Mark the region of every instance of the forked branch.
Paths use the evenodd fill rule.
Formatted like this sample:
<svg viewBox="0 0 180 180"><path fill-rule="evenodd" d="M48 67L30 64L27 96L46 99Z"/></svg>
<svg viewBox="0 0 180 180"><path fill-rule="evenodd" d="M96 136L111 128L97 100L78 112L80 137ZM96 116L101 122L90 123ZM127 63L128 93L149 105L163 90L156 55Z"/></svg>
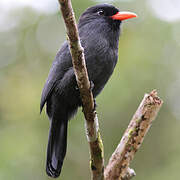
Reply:
<svg viewBox="0 0 180 180"><path fill-rule="evenodd" d="M154 90L149 94L145 94L145 95L142 101L132 119L119 144L116 149L114 153L113 153L105 170L105 179L108 180L124 180L124 178L129 179L130 179L130 176L126 178L128 168L129 168L130 163L133 159L135 154L140 147L143 141L146 134L151 126L152 123L161 107L163 102L157 95L157 94L156 90Z"/></svg>
<svg viewBox="0 0 180 180"><path fill-rule="evenodd" d="M58 0L61 6L61 10L64 20L66 27L69 43L70 50L72 58L72 61L77 82L79 88L82 101L83 110L85 118L86 130L87 137L89 144L90 148L91 160L91 164L92 180L103 180L104 178L107 180L128 180L134 176L135 176L135 172L129 168L130 163L143 141L144 137L148 131L150 127L152 122L155 118L163 102L157 95L157 93L155 90L150 93L145 95L138 109L134 115L117 148L112 155L106 168L104 174L104 162L103 145L100 134L99 130L98 119L97 114L94 108L94 102L87 71L85 62L84 51L81 45L77 27L75 20L74 14L70 0Z"/></svg>

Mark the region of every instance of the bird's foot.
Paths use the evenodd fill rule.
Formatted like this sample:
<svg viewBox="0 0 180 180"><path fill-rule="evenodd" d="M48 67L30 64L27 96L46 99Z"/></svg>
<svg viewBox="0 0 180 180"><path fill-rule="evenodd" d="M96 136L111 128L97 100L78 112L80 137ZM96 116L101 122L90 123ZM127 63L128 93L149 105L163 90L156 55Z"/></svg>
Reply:
<svg viewBox="0 0 180 180"><path fill-rule="evenodd" d="M94 85L93 81L90 81L90 90L92 91L94 87Z"/></svg>
<svg viewBox="0 0 180 180"><path fill-rule="evenodd" d="M95 98L93 101L94 101L94 106L93 111L96 111L97 105Z"/></svg>
<svg viewBox="0 0 180 180"><path fill-rule="evenodd" d="M93 81L90 81L90 90L92 91L94 87L94 85ZM77 84L75 87L76 90L79 90L79 88Z"/></svg>
<svg viewBox="0 0 180 180"><path fill-rule="evenodd" d="M75 87L75 90L79 90L79 88L77 84Z"/></svg>

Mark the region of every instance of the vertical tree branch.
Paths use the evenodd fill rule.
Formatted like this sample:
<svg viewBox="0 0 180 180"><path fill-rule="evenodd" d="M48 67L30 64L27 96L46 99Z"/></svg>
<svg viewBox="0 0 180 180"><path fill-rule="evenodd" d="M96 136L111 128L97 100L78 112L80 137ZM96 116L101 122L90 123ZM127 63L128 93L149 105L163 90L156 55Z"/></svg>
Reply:
<svg viewBox="0 0 180 180"><path fill-rule="evenodd" d="M130 177L126 176L130 163L133 159L135 154L140 147L146 134L151 126L152 122L155 118L163 102L157 95L157 93L154 89L150 94L145 94L145 95L141 103L133 117L119 144L114 153L113 153L105 170L105 179L108 180L117 180L130 179Z"/></svg>
<svg viewBox="0 0 180 180"><path fill-rule="evenodd" d="M86 130L87 137L89 144L90 148L91 160L92 180L103 180L104 178L104 167L103 146L101 138L99 131L98 119L97 114L94 108L94 102L87 71L85 61L84 53L83 49L81 45L77 27L74 14L70 0L59 0L59 2L61 6L61 10L64 20L66 27L69 43L70 50L72 58L72 61L77 82L79 88L83 106L83 110L85 118Z"/></svg>

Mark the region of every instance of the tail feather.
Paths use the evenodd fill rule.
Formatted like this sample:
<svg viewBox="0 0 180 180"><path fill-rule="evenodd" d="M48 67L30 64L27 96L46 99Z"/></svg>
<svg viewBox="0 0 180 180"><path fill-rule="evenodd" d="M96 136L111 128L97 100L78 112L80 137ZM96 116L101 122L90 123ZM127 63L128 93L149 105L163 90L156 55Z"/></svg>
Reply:
<svg viewBox="0 0 180 180"><path fill-rule="evenodd" d="M52 118L51 123L51 128L50 126L48 145L47 152L46 171L48 175L54 178L56 178L60 175L63 162L66 153L67 143L67 130L68 120L66 119L60 119Z"/></svg>

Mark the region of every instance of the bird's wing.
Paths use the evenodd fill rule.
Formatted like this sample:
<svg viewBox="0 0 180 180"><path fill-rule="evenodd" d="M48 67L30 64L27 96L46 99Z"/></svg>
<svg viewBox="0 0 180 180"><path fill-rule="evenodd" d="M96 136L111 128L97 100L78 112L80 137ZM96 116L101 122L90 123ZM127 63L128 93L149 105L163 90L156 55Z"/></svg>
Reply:
<svg viewBox="0 0 180 180"><path fill-rule="evenodd" d="M40 106L40 112L41 112L46 102L50 96L53 91L53 90L57 85L59 82L63 77L66 72L72 65L71 56L69 51L67 42L65 42L60 50L56 56L55 60L54 61L51 68L47 79L42 92Z"/></svg>
<svg viewBox="0 0 180 180"><path fill-rule="evenodd" d="M47 79L42 92L40 106L40 112L41 112L47 100L51 94L53 90L56 86L56 85L58 82L58 78L56 74L56 70L57 68L56 66L52 66L51 70L50 71Z"/></svg>

